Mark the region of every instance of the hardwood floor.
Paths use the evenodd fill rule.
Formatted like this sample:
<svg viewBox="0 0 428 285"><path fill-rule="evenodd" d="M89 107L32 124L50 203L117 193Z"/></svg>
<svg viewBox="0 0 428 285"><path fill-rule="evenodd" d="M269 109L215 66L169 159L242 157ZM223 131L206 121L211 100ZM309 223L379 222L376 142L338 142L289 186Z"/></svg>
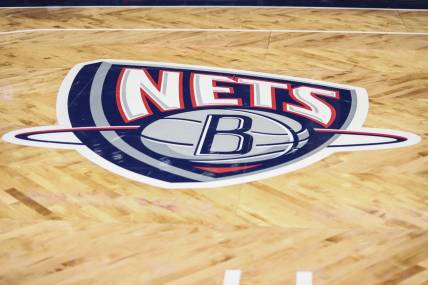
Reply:
<svg viewBox="0 0 428 285"><path fill-rule="evenodd" d="M167 190L129 180L97 166L74 151L37 148L0 142L0 284L175 284L214 285L221 284L225 269L242 269L242 285L264 284L275 285L293 284L296 270L313 271L315 284L428 284L428 43L428 12L393 11L238 8L56 8L51 9L0 9L0 134L24 127L56 124L56 92L69 69L80 62L106 58L168 62L231 68L302 77L364 87L369 91L370 107L365 126L413 132L423 138L418 145L396 149L337 153L315 164L291 173L255 182L213 189ZM166 30L161 29L216 29L220 30ZM339 31L363 31L372 33L348 33ZM235 31L227 29L248 29L254 31ZM403 34L388 34L383 32L399 32ZM314 31L338 31L323 33Z"/></svg>

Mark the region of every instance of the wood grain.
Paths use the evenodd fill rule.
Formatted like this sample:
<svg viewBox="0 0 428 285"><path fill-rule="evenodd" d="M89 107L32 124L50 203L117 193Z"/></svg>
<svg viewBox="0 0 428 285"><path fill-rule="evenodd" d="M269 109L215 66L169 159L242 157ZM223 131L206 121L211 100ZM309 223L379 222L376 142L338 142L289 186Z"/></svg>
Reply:
<svg viewBox="0 0 428 285"><path fill-rule="evenodd" d="M63 78L71 67L80 62L104 58L159 61L231 68L303 77L365 87L369 92L370 110L365 126L403 130L419 134L423 140L415 146L390 150L338 153L299 171L251 183L213 189L169 191L129 180L100 168L73 151L35 148L0 142L0 284L221 284L225 269L242 269L242 284L293 284L296 270L314 271L314 284L428 284L428 266L428 142L428 35L400 35L257 32L75 31L69 32L53 31L0 35L0 133L24 127L56 124L56 93ZM291 9L237 9L213 8L166 9L87 8L83 9L0 9L0 30L5 31L40 28L200 28L297 29L418 32L427 32L428 12Z"/></svg>

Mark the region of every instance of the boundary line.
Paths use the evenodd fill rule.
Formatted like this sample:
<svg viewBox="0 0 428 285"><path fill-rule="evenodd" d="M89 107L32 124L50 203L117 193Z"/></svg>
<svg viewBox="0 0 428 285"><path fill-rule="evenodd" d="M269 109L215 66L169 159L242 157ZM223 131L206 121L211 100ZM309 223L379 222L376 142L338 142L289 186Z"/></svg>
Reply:
<svg viewBox="0 0 428 285"><path fill-rule="evenodd" d="M296 273L296 285L312 285L313 277L313 273L310 271L299 271L297 272Z"/></svg>
<svg viewBox="0 0 428 285"><path fill-rule="evenodd" d="M424 12L428 12L428 9L421 9L399 8L376 8L354 7L328 7L306 6L227 6L221 5L217 6L213 5L201 6L194 5L184 6L175 6L171 5L167 6L155 6L151 5L147 6L142 6L131 5L127 6L26 6L22 7L16 6L4 7L0 7L0 9L46 9L79 8L128 8L139 9L150 8L169 9L174 8L178 9L195 8L230 8L237 9L241 8L268 9L309 9L332 10L369 10L392 11L407 11Z"/></svg>
<svg viewBox="0 0 428 285"><path fill-rule="evenodd" d="M241 270L237 269L230 269L225 271L223 285L238 285L240 284L241 274Z"/></svg>
<svg viewBox="0 0 428 285"><path fill-rule="evenodd" d="M9 31L4 31L0 32L0 35L5 35L27 33L52 32L113 32L118 31L141 32L246 32L269 33L316 33L339 34L362 34L385 35L418 35L427 36L428 32L398 32L378 31L380 32L372 31L361 31L339 30L322 30L288 29L221 29L199 28L88 28L43 28L39 29L29 29Z"/></svg>

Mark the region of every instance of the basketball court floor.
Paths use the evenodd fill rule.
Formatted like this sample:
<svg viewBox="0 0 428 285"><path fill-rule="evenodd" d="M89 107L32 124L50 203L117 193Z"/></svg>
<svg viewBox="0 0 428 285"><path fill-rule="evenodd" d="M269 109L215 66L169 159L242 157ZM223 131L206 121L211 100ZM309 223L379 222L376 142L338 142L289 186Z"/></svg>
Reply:
<svg viewBox="0 0 428 285"><path fill-rule="evenodd" d="M4 137L0 144L0 284L124 284L173 285L398 284L428 284L428 33L428 12L423 10L356 9L264 7L56 7L52 8L0 8L0 132ZM90 62L137 65L124 72L145 76L162 91L163 82L182 72L185 81L189 69L200 70L202 75L192 74L202 82L204 74L234 74L228 85L212 85L213 100L236 98L231 88L235 81L250 76L262 76L292 88L286 81L300 81L319 88L313 99L340 94L343 104L351 102L341 93L322 93L320 89L358 87L368 90L368 111L358 127L391 130L389 138L406 137L410 143L373 149L358 148L331 153L296 168L257 176L243 170L244 180L216 183L217 175L226 173L225 168L200 168L211 173L212 184L169 182L153 182L154 173L160 168L167 173L155 177L155 181L166 181L175 168L166 163L147 171L141 179L121 170L116 166L106 166L92 158L74 149L57 147L48 142L46 147L19 144L15 131L40 126L64 126L61 120L67 112L59 102L66 84L71 89L88 79L82 75L85 64L73 79L69 72L77 65ZM292 105L308 110L303 100L284 103L284 110L292 111ZM270 113L266 108L257 108L257 98L252 98L253 116ZM189 129L178 125L168 129L177 139ZM142 65L164 70L164 76L142 71ZM277 96L289 94L299 95L298 91L278 87ZM155 112L162 108L154 103L153 95L148 106ZM85 116L85 106L78 105L73 112ZM180 108L189 113L197 102ZM81 127L80 141L87 135ZM74 102L69 96L69 114ZM245 124L245 116L234 115ZM182 70L168 73L168 67ZM262 167L263 161L250 167ZM335 117L341 118L340 108Z"/></svg>

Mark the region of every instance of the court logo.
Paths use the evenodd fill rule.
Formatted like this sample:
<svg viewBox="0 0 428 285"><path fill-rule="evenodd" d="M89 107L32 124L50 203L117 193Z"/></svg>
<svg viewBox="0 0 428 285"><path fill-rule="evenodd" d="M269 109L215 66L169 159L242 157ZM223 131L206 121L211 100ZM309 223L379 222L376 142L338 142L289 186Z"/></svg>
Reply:
<svg viewBox="0 0 428 285"><path fill-rule="evenodd" d="M292 77L225 69L164 63L103 60L79 64L70 71L60 87L57 104L58 125L32 128L13 131L3 136L4 140L24 145L74 149L95 163L117 174L142 182L166 188L205 187L215 187L252 181L290 172L316 162L337 151L360 150L407 146L418 142L420 137L406 132L366 128L362 127L368 111L368 96L363 88Z"/></svg>

